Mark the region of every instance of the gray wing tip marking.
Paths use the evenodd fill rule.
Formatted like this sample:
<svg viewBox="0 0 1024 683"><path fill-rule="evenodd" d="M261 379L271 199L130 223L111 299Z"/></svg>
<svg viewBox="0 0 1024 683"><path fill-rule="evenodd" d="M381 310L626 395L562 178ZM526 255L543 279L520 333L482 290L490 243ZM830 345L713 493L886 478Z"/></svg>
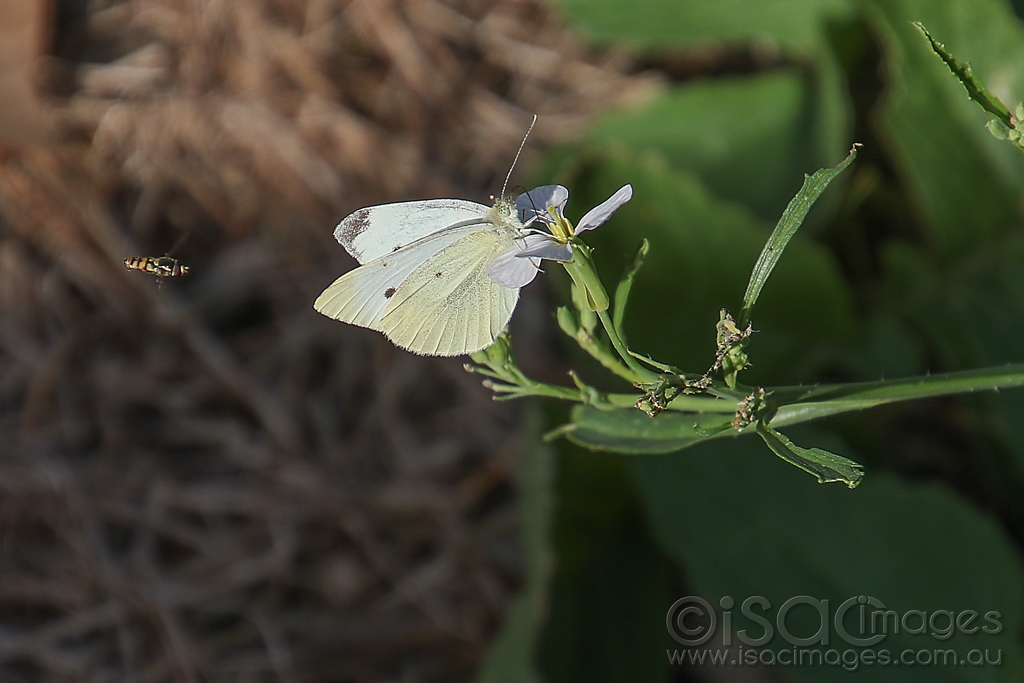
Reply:
<svg viewBox="0 0 1024 683"><path fill-rule="evenodd" d="M370 226L370 207L357 210L342 220L337 226L334 234L337 241L343 245L352 255L358 259L359 255L354 248L354 240Z"/></svg>

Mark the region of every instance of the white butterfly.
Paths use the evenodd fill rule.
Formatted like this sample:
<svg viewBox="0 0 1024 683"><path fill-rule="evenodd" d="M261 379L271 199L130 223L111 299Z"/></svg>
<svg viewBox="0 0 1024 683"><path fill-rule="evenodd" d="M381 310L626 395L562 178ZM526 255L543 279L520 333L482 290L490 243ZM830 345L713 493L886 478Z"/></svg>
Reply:
<svg viewBox="0 0 1024 683"><path fill-rule="evenodd" d="M525 230L509 200L498 199L493 207L458 199L434 199L361 208L341 221L334 236L361 265L338 279L315 300L314 309L329 317L382 332L397 346L422 355L452 356L472 353L491 345L506 326L518 301L519 288L498 284L486 271L494 258L514 246ZM514 259L503 270L505 283L523 279L516 271L537 271L540 259Z"/></svg>
<svg viewBox="0 0 1024 683"><path fill-rule="evenodd" d="M335 231L335 237L361 265L333 282L314 302L314 309L329 317L382 332L397 346L422 355L452 356L472 353L491 345L506 326L518 300L519 290L534 279L542 259L565 260L572 259L571 239L577 234L603 224L633 193L629 184L586 214L575 229L561 213L568 198L568 189L550 184L519 196L514 205L508 198L498 199L493 207L458 199L438 199L381 205L360 209L343 219ZM551 232L526 228L536 221L547 226Z"/></svg>

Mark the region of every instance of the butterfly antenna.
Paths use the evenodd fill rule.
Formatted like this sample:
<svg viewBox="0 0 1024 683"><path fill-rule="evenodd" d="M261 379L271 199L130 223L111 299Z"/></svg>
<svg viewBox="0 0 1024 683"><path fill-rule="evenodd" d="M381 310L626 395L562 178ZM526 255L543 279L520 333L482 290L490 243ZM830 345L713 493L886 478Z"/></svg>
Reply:
<svg viewBox="0 0 1024 683"><path fill-rule="evenodd" d="M505 193L509 180L519 158L525 146L525 144L538 118L536 114L533 114L533 119L523 139L517 152L503 184L500 197L505 197Z"/></svg>

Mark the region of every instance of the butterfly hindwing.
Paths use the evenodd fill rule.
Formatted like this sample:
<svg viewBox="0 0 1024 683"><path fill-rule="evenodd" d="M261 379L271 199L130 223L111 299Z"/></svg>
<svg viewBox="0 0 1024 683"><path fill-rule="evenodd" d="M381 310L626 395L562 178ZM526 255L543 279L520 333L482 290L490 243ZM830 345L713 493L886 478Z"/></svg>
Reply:
<svg viewBox="0 0 1024 683"><path fill-rule="evenodd" d="M458 239L426 260L407 277L388 301L380 321L380 329L398 346L419 354L449 356L475 352L492 344L507 324L518 300L519 289L500 286L487 275L487 266L494 257L512 245L517 233L503 225L492 225L482 231L478 228Z"/></svg>

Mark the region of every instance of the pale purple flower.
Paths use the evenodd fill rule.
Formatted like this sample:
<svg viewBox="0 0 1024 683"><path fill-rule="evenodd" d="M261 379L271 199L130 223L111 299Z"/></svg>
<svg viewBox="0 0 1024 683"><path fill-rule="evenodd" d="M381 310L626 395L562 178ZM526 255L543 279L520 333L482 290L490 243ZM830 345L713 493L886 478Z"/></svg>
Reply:
<svg viewBox="0 0 1024 683"><path fill-rule="evenodd" d="M632 188L628 183L605 201L585 214L575 228L564 216L563 211L569 196L568 189L560 185L549 185L536 188L517 197L516 206L519 219L525 225L540 223L546 226L550 232L530 228L510 247L495 257L488 266L487 273L493 281L506 287L521 288L533 280L540 268L541 259L567 261L572 259L571 238L579 233L596 228L608 220L614 212L632 198Z"/></svg>

